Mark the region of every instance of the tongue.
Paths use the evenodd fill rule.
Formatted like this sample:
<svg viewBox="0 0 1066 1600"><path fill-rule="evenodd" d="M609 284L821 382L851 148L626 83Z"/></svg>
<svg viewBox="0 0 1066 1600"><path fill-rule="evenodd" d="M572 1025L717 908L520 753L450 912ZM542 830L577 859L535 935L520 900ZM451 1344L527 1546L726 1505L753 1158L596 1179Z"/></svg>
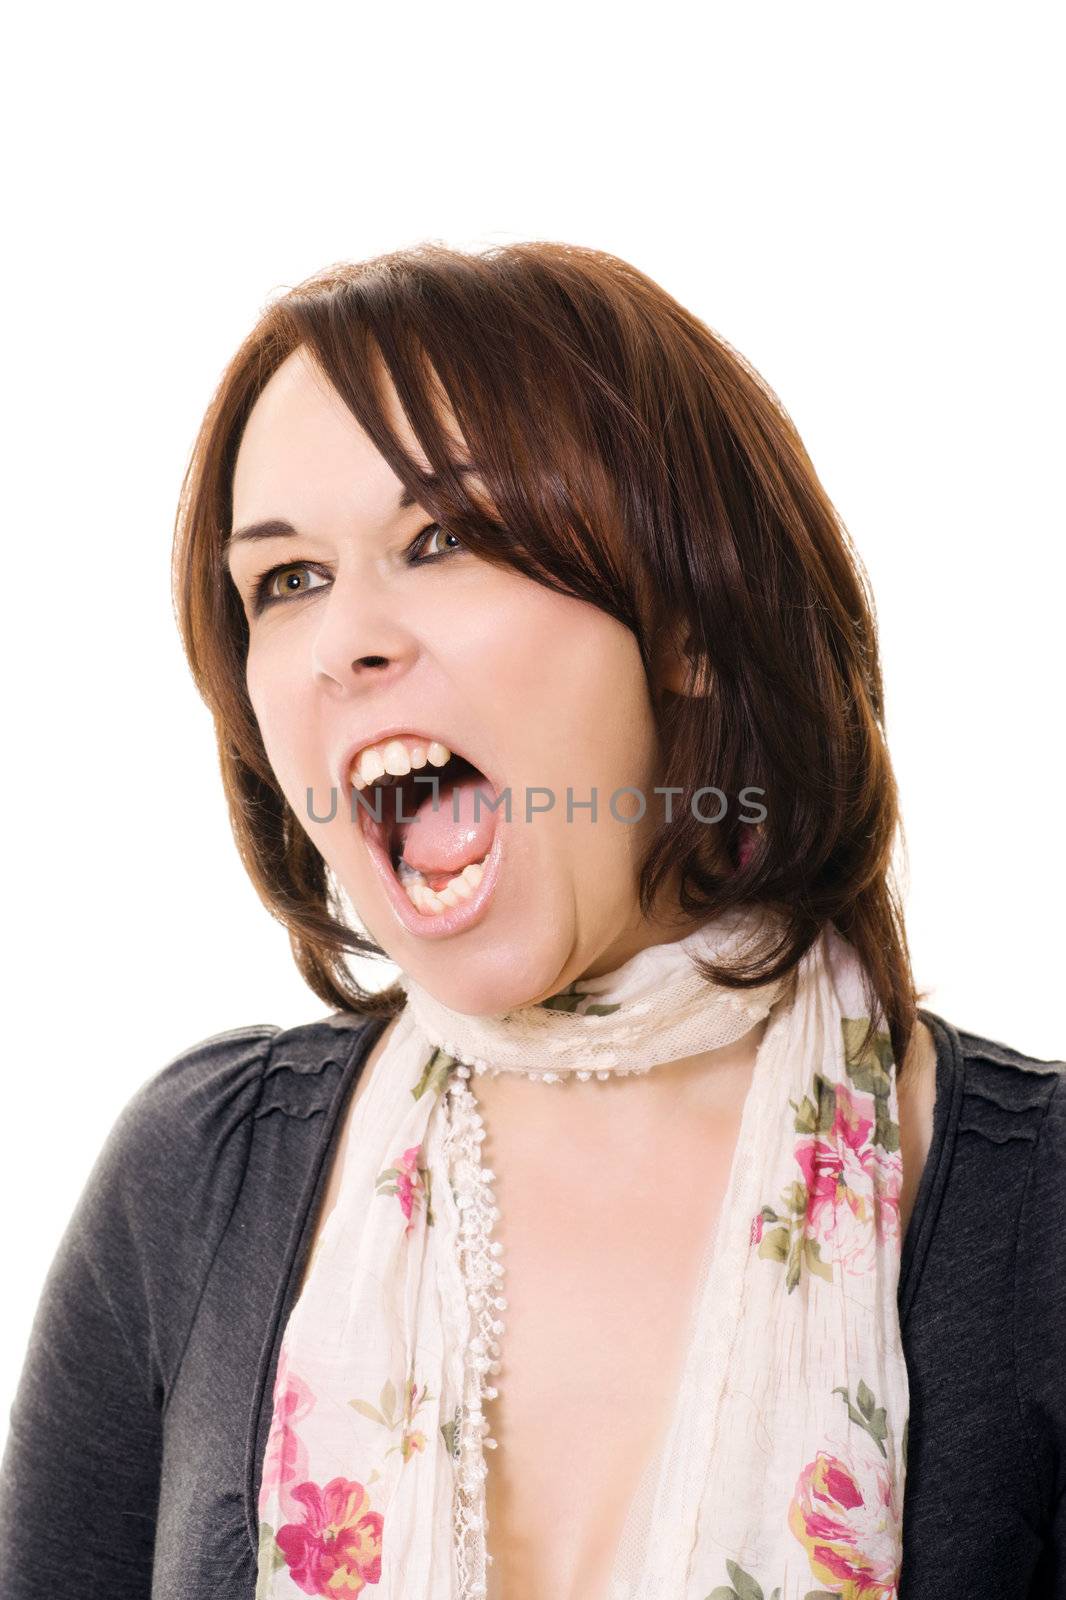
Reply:
<svg viewBox="0 0 1066 1600"><path fill-rule="evenodd" d="M436 809L430 794L409 823L400 822L399 830L403 858L409 866L421 871L432 888L439 888L465 866L484 857L490 848L495 830L496 816L485 802L494 800L495 791L484 776L472 774L455 782L440 785ZM482 796L475 821L475 795L479 790Z"/></svg>

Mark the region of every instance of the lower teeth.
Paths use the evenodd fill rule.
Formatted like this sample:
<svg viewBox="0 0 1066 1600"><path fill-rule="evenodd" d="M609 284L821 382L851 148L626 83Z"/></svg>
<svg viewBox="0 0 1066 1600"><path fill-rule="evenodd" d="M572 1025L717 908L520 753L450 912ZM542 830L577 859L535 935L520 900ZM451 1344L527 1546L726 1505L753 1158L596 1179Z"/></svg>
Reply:
<svg viewBox="0 0 1066 1600"><path fill-rule="evenodd" d="M401 884L415 908L424 914L438 914L447 908L457 906L464 900L471 898L481 880L488 853L479 861L467 865L440 890L431 889L422 873L412 867L401 858L396 867L396 872Z"/></svg>

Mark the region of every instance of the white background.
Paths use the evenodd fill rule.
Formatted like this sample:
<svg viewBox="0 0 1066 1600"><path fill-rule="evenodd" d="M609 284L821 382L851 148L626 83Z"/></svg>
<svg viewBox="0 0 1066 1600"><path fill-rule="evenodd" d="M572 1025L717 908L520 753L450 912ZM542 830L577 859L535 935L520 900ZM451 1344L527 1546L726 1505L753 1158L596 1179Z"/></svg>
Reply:
<svg viewBox="0 0 1066 1600"><path fill-rule="evenodd" d="M0 1432L6 1421L43 1276L93 1160L121 1107L172 1055L211 1033L249 1023L298 1024L326 1011L295 973L286 938L246 881L228 830L210 721L188 678L171 611L168 556L178 487L199 420L221 370L269 297L324 265L434 238L465 247L542 237L610 249L648 272L749 357L782 397L871 574L881 626L888 720L909 845L908 918L917 978L942 1016L1043 1058L1066 1054L1062 999L1062 454L1061 135L1052 110L1062 79L1050 8L790 2L718 8L657 4L644 14L607 6L265 7L24 7L10 39L3 113L6 152L5 441L6 929L2 1194L5 1314L0 1329Z"/></svg>

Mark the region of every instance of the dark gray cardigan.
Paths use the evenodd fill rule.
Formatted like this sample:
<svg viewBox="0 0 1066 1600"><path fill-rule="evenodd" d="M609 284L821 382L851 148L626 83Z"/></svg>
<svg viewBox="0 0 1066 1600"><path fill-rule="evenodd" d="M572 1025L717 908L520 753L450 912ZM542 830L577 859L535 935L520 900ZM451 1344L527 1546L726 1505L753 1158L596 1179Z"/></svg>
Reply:
<svg viewBox="0 0 1066 1600"><path fill-rule="evenodd" d="M295 1029L250 1026L215 1036L184 1052L149 1080L122 1111L96 1162L49 1271L31 1334L0 1474L0 1595L16 1600L253 1600L256 1574L256 1506L279 1341L297 1290L345 1105L383 1022L339 1014ZM1066 1600L1066 1064L1035 1060L922 1012L937 1042L937 1093L932 1144L903 1248L899 1302L911 1395L901 1600Z"/></svg>

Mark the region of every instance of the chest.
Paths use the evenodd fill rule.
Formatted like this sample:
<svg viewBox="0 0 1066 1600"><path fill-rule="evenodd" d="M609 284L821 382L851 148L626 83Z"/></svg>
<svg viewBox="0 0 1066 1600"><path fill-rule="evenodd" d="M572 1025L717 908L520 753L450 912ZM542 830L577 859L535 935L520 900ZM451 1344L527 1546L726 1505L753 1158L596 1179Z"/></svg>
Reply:
<svg viewBox="0 0 1066 1600"><path fill-rule="evenodd" d="M698 1279L722 1205L739 1128L739 1106L733 1114L648 1130L648 1138L619 1147L592 1126L560 1138L534 1138L524 1119L487 1115L483 1161L495 1172L493 1187L500 1214L492 1235L502 1246L504 1321L496 1397L484 1405L497 1448L486 1452L490 1600L521 1594L527 1600L602 1600L630 1503L670 1421L688 1341Z"/></svg>
<svg viewBox="0 0 1066 1600"><path fill-rule="evenodd" d="M491 1169L499 1216L492 1233L502 1250L504 1309L497 1396L484 1404L495 1448L485 1452L489 1600L603 1600L628 1513L646 1470L653 1469L670 1422L688 1349L701 1270L708 1261L734 1162L749 1075L738 1071L728 1092L714 1105L669 1116L652 1107L643 1122L627 1120L626 1138L597 1114L539 1119L545 1103L488 1084L480 1090L485 1129L481 1160ZM908 1226L931 1132L932 1095L906 1096L900 1109L905 1158L902 1228Z"/></svg>

